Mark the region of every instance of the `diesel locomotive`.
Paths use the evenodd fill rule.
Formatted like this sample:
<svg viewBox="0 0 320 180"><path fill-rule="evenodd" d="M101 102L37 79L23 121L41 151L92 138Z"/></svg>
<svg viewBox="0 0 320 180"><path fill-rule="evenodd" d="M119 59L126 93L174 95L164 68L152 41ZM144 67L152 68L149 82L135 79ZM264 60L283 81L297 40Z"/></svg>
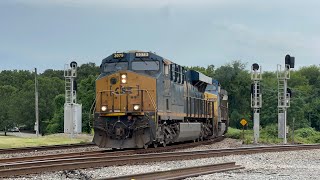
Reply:
<svg viewBox="0 0 320 180"><path fill-rule="evenodd" d="M217 81L197 71L190 70L156 54L151 52L133 51L127 51L129 52L115 53L103 59L100 67L101 73L96 82L96 106L94 116L94 143L103 148L146 148L151 145L155 147L159 145L165 146L172 143L187 141L196 141L221 136L227 131L228 123L228 96L226 91L222 89Z"/></svg>

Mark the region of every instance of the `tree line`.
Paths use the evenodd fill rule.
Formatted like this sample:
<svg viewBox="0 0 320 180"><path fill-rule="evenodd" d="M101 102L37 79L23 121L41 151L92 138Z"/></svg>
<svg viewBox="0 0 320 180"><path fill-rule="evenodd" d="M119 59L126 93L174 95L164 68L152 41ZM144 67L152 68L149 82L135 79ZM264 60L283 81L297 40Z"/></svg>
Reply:
<svg viewBox="0 0 320 180"><path fill-rule="evenodd" d="M35 121L34 72L21 70L5 70L0 72L0 130L6 130L13 127L19 127L28 130L33 130ZM213 64L206 67L195 66L187 68L196 70L219 81L223 89L228 90L229 100L229 108L230 126L240 128L240 119L244 118L249 120L249 126L252 127L252 111L250 107L250 100L251 76L246 63L239 61L233 61L217 68ZM291 106L288 110L288 123L291 127L292 118L295 118L295 128L311 127L320 130L320 70L319 66L314 66L303 67L298 70L291 71L291 79L287 82L293 93L291 100ZM43 134L58 133L63 132L63 120L65 84L64 83L63 70L55 70L49 69L38 75L39 93L39 106L40 132ZM77 94L78 102L83 106L83 132L91 132L89 117L90 110L95 98L95 81L99 73L99 67L93 63L87 63L78 67L78 76L76 79L78 85ZM276 72L265 71L262 75L261 87L263 96L263 101L260 118L260 124L264 127L268 125L277 123L277 85L277 76Z"/></svg>
<svg viewBox="0 0 320 180"><path fill-rule="evenodd" d="M30 71L16 70L5 70L0 72L0 130L6 131L13 127L19 127L20 129L33 130L35 122L35 85L34 81L35 73ZM64 71L49 69L38 75L39 103L39 111L40 133L44 134L57 133L63 132L65 90ZM78 68L76 81L78 85L77 93L78 95L78 102L82 104L83 130L85 132L90 132L89 112L95 98L95 81L100 71L98 66L94 63L88 63L82 65Z"/></svg>

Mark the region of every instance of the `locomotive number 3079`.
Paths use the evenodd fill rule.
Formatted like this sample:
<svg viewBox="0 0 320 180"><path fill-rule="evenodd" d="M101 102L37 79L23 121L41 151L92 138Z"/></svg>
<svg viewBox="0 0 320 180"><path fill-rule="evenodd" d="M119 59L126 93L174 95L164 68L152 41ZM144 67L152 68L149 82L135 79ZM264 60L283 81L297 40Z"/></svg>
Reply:
<svg viewBox="0 0 320 180"><path fill-rule="evenodd" d="M115 58L123 58L124 56L124 54L122 53L114 53L113 56Z"/></svg>

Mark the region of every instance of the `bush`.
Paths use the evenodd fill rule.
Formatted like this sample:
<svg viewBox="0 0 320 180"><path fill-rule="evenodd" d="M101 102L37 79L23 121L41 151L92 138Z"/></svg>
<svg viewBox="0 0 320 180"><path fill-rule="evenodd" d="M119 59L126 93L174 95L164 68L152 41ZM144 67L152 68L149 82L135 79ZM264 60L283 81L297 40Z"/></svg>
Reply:
<svg viewBox="0 0 320 180"><path fill-rule="evenodd" d="M226 132L226 137L236 139L240 139L242 137L241 134L242 133L241 130L229 127L228 130L227 134Z"/></svg>
<svg viewBox="0 0 320 180"><path fill-rule="evenodd" d="M307 128L302 128L295 131L296 136L298 136L304 138L308 138L312 136L315 136L319 133L312 128L310 127Z"/></svg>
<svg viewBox="0 0 320 180"><path fill-rule="evenodd" d="M317 131L310 127L306 128L302 128L295 131L295 141L299 142L300 143L320 143L320 132Z"/></svg>
<svg viewBox="0 0 320 180"><path fill-rule="evenodd" d="M295 131L295 138L294 136L295 143L310 144L316 143L320 143L320 132L317 131L312 128L308 127L310 128L304 128L296 130ZM260 134L259 143L274 144L282 143L284 139L279 139L278 136L278 129L277 124L271 124L260 130ZM242 139L242 130L229 127L228 130L228 134L227 132L226 137L236 139ZM245 130L244 142L245 144L249 144L253 142L253 130L251 129L249 130ZM292 132L290 129L287 135L287 139L288 143L292 143Z"/></svg>
<svg viewBox="0 0 320 180"><path fill-rule="evenodd" d="M271 138L277 138L278 136L278 128L276 124L271 124L267 126L261 130L261 134L266 135L266 137Z"/></svg>
<svg viewBox="0 0 320 180"><path fill-rule="evenodd" d="M317 133L319 134L314 137L310 138L310 141L313 143L320 143L320 133Z"/></svg>

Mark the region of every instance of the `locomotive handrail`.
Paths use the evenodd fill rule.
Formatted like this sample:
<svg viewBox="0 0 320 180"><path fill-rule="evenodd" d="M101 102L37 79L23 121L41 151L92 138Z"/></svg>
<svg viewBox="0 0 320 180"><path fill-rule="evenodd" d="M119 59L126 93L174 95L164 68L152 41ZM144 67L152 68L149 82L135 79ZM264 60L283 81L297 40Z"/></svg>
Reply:
<svg viewBox="0 0 320 180"><path fill-rule="evenodd" d="M157 111L157 109L156 104L151 96L149 91L147 89L146 92L147 92L152 103L154 107L155 111Z"/></svg>
<svg viewBox="0 0 320 180"><path fill-rule="evenodd" d="M148 94L151 101L154 107L155 111L155 120L156 126L158 126L158 122L157 109L156 103L154 101L151 95L150 96L150 92L147 90L146 89L147 94Z"/></svg>
<svg viewBox="0 0 320 180"><path fill-rule="evenodd" d="M205 100L205 98L200 98L189 96L184 96L185 98L189 97L195 99L201 100ZM206 100L209 102L216 102L213 100Z"/></svg>
<svg viewBox="0 0 320 180"><path fill-rule="evenodd" d="M91 115L94 115L94 113L96 109L96 102L97 96L96 96L93 103L92 104L92 105L89 112L89 127L93 127L91 125L91 121L90 118L91 120Z"/></svg>

